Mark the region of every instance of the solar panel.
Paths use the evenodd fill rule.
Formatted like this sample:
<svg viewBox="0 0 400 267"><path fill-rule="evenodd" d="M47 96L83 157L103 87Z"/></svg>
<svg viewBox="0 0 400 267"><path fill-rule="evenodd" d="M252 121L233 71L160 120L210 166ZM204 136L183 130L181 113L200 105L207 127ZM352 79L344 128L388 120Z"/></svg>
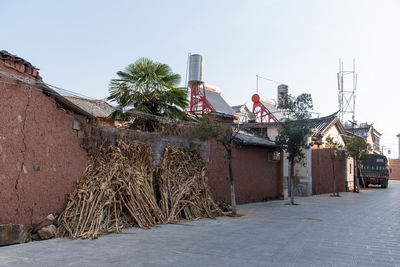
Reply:
<svg viewBox="0 0 400 267"><path fill-rule="evenodd" d="M208 90L205 90L205 97L207 102L213 107L216 112L225 114L233 116L235 115L235 112L234 111L223 98L219 93Z"/></svg>

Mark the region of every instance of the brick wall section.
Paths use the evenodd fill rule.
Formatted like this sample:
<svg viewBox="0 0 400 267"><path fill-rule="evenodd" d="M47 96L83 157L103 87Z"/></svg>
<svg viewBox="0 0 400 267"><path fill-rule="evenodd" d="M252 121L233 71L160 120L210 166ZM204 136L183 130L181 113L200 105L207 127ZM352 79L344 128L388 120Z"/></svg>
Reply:
<svg viewBox="0 0 400 267"><path fill-rule="evenodd" d="M389 179L394 180L400 180L400 160L390 160L389 165Z"/></svg>
<svg viewBox="0 0 400 267"><path fill-rule="evenodd" d="M66 204L68 193L72 192L75 185L75 181L79 179L87 164L87 155L85 150L79 146L83 141L77 137L77 132L72 128L74 113L58 108L56 102L36 88L14 80L0 76L0 111L2 115L0 120L0 224L10 223L23 224L29 229L51 213L56 214L62 211ZM12 67L12 62L6 63L0 60L0 70L21 77L40 80L40 76L32 69L24 68L17 64Z"/></svg>
<svg viewBox="0 0 400 267"><path fill-rule="evenodd" d="M233 150L232 166L235 185L236 200L238 204L264 201L270 199L279 199L283 198L283 182L281 170L281 161L272 161L271 156L272 150L266 147L250 146L244 146L240 147L236 146ZM224 150L214 141L210 141L210 155L208 167L208 176L211 193L215 201L222 201L230 205L230 187L228 165L225 161L224 156Z"/></svg>
<svg viewBox="0 0 400 267"><path fill-rule="evenodd" d="M312 149L312 190L313 194L318 194L333 193L333 171L331 163L332 161L330 157L328 149ZM345 188L346 174L346 160L344 157L339 159L335 159L336 188L339 192L343 192L347 189Z"/></svg>

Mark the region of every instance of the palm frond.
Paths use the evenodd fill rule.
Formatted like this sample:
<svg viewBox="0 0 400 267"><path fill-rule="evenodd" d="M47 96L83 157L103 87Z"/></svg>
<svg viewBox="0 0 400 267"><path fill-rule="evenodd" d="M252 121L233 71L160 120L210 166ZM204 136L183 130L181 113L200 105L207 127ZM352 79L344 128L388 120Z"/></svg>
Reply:
<svg viewBox="0 0 400 267"><path fill-rule="evenodd" d="M182 110L188 105L187 94L188 92L186 88L175 88L181 78L179 74L173 73L170 67L166 64L155 62L147 58L139 58L136 62L127 66L124 71L117 71L118 78L110 80L109 88L110 94L107 99L115 102L124 107L134 104L135 108L140 111L147 112L156 115L161 115L173 118L183 118L184 114Z"/></svg>

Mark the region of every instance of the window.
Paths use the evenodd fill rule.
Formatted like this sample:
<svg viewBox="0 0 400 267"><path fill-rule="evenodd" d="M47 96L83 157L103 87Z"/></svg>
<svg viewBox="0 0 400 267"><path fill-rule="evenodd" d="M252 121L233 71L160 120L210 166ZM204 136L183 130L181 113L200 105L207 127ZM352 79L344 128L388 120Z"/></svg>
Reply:
<svg viewBox="0 0 400 267"><path fill-rule="evenodd" d="M272 160L279 161L280 159L280 152L278 151L273 151L271 157Z"/></svg>
<svg viewBox="0 0 400 267"><path fill-rule="evenodd" d="M350 162L350 168L349 169L351 175L352 173L352 164Z"/></svg>

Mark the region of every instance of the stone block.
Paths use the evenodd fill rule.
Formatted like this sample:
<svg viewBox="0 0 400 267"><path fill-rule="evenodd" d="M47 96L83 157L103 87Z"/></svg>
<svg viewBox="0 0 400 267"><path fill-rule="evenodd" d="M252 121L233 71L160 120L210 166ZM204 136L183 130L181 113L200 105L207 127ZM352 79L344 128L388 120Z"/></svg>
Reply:
<svg viewBox="0 0 400 267"><path fill-rule="evenodd" d="M17 244L25 243L29 241L29 235L24 226L19 224L1 224L0 227L0 246L10 245Z"/></svg>
<svg viewBox="0 0 400 267"><path fill-rule="evenodd" d="M44 227L37 232L40 238L40 239L45 240L52 238L55 236L57 230L55 226L52 224L45 227Z"/></svg>
<svg viewBox="0 0 400 267"><path fill-rule="evenodd" d="M49 214L46 218L41 221L33 228L33 232L36 233L36 232L44 227L49 225L53 223L55 219L54 215L53 214Z"/></svg>

